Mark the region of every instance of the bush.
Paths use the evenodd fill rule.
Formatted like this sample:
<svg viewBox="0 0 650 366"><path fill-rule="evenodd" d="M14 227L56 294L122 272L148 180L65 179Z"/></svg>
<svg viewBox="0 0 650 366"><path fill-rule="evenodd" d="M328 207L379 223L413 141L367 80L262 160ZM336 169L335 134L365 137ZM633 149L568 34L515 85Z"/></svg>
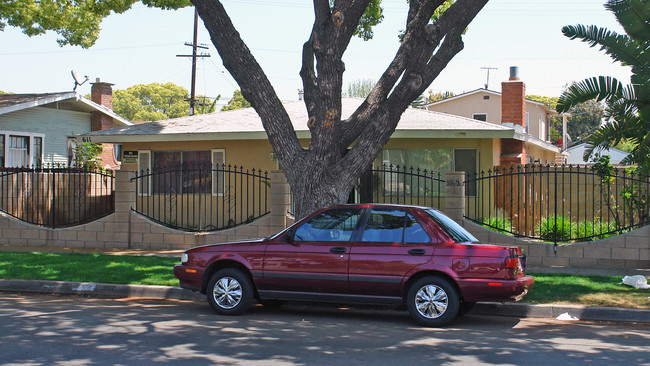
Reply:
<svg viewBox="0 0 650 366"><path fill-rule="evenodd" d="M556 241L569 241L576 230L577 225L571 221L571 218L566 216L550 216L544 218L536 225L535 229L541 238Z"/></svg>
<svg viewBox="0 0 650 366"><path fill-rule="evenodd" d="M490 229L500 232L509 234L513 232L513 227L511 222L509 218L503 217L490 217L484 226Z"/></svg>
<svg viewBox="0 0 650 366"><path fill-rule="evenodd" d="M598 240L610 237L617 235L616 231L617 227L615 222L607 222L609 221L600 222L597 218L593 221L582 221L577 224L573 237L578 238L584 238L579 241Z"/></svg>

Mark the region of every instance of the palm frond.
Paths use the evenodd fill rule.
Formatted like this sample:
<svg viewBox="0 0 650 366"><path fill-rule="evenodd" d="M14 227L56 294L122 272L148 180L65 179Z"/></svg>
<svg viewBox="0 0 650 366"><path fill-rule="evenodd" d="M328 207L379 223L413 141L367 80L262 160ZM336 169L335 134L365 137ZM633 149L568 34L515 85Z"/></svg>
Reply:
<svg viewBox="0 0 650 366"><path fill-rule="evenodd" d="M556 109L560 113L568 111L574 105L593 99L600 101L604 99L620 99L624 97L624 89L623 84L613 77L600 76L586 79L570 86L559 98Z"/></svg>
<svg viewBox="0 0 650 366"><path fill-rule="evenodd" d="M600 49L615 60L620 62L624 65L634 65L642 53L636 42L634 42L626 35L622 35L610 30L592 25L586 26L580 24L573 26L569 25L562 28L563 34L571 39L579 39L593 47L600 45Z"/></svg>
<svg viewBox="0 0 650 366"><path fill-rule="evenodd" d="M606 9L612 11L629 36L634 39L640 42L648 42L650 39L650 7L648 4L647 0L610 0L604 5Z"/></svg>

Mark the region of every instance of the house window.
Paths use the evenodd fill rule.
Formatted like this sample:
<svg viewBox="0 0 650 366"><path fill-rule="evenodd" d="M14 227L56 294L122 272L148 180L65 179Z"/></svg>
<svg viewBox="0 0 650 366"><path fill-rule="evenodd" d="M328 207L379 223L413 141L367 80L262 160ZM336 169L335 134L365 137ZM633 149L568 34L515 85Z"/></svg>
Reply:
<svg viewBox="0 0 650 366"><path fill-rule="evenodd" d="M29 136L20 136L10 135L9 140L9 145L8 160L7 162L9 167L25 167L29 165Z"/></svg>
<svg viewBox="0 0 650 366"><path fill-rule="evenodd" d="M43 148L44 134L27 134L7 132L0 131L0 167L41 167L43 159Z"/></svg>
<svg viewBox="0 0 650 366"><path fill-rule="evenodd" d="M33 140L33 164L36 168L40 168L42 165L42 158L43 154L42 147L42 137L34 137Z"/></svg>
<svg viewBox="0 0 650 366"><path fill-rule="evenodd" d="M150 178L145 178L139 188L139 194L144 195L153 194L178 194L201 193L211 193L217 195L222 195L224 191L224 177L223 166L225 162L225 150L213 150L211 151L139 151L138 158L138 168L142 175L146 176L151 173Z"/></svg>
<svg viewBox="0 0 650 366"><path fill-rule="evenodd" d="M402 172L405 166L410 174L410 168L419 169L422 175L425 169L429 175L431 172L438 173L442 173L440 177L444 179L444 173L448 171L465 171L467 175L473 177L477 171L477 149L384 149L382 152L382 163L387 169L391 164L395 170L398 165ZM384 183L385 194L389 194L398 190L405 189L407 194L411 194L410 189L411 184L415 187L425 187L424 181L418 182L409 180L403 183L404 176L397 173L389 173L384 176ZM475 194L475 186L469 186L465 188L470 196ZM437 184L432 187L434 194L439 194Z"/></svg>
<svg viewBox="0 0 650 366"><path fill-rule="evenodd" d="M472 113L472 118L476 120L485 121L487 121L487 114L485 113L474 113L473 115Z"/></svg>

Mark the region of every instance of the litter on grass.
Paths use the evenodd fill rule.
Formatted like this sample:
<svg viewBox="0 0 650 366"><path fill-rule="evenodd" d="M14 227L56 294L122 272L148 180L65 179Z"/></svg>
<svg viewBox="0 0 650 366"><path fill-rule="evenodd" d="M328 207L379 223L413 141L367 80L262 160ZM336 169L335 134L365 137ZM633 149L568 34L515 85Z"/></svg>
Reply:
<svg viewBox="0 0 650 366"><path fill-rule="evenodd" d="M624 284L633 287L637 289L646 289L650 288L646 279L643 275L634 275L632 276L624 276L621 283L619 284Z"/></svg>

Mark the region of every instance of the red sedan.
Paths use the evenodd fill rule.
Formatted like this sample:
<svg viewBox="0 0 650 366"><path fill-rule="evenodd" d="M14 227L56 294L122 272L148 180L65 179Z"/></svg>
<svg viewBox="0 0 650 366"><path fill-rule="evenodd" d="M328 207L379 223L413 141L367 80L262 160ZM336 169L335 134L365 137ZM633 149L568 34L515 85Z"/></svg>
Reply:
<svg viewBox="0 0 650 366"><path fill-rule="evenodd" d="M211 307L219 314L236 315L246 311L255 299L263 305L276 306L287 300L319 301L342 303L405 305L413 318L422 325L439 326L470 310L476 301L519 301L533 285L534 278L524 274L525 257L520 247L477 243L477 239L456 223L435 209L402 205L362 204L333 206L316 212L276 235L257 240L207 245L189 249L182 255L182 263L173 269L181 287L204 293Z"/></svg>

